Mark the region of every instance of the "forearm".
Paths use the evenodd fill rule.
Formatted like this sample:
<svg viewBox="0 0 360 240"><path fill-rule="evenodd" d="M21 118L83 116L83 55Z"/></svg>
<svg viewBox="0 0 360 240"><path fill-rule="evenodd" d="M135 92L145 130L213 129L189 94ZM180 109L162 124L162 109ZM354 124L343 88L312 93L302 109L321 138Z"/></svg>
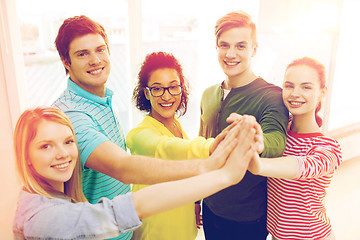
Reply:
<svg viewBox="0 0 360 240"><path fill-rule="evenodd" d="M271 158L260 158L258 164L259 162L258 168L255 173L252 171L253 174L269 177L279 178L292 179L296 177L299 170L298 162L297 161L295 157L291 156L285 156L287 157Z"/></svg>
<svg viewBox="0 0 360 240"><path fill-rule="evenodd" d="M264 144L264 150L261 155L261 157L270 158L277 157L281 157L285 149L286 141L286 133L274 131L273 132L265 133L263 134Z"/></svg>
<svg viewBox="0 0 360 240"><path fill-rule="evenodd" d="M210 161L207 159L183 160L179 161L171 161L136 155L130 155L118 146L109 141L107 141L99 145L91 154L86 162L86 166L94 170L101 172L118 180L126 184L151 184L180 179L193 176L212 170Z"/></svg>
<svg viewBox="0 0 360 240"><path fill-rule="evenodd" d="M208 171L205 166L204 161L209 161L206 159L183 160L177 161L172 161L136 155L128 157L131 158L125 163L121 164L115 174L124 181L130 184L152 184L181 179L194 176Z"/></svg>
<svg viewBox="0 0 360 240"><path fill-rule="evenodd" d="M184 205L188 203L197 201L231 185L232 181L223 170L217 170L182 180L175 181L152 185L136 192L132 196L137 213L140 219Z"/></svg>

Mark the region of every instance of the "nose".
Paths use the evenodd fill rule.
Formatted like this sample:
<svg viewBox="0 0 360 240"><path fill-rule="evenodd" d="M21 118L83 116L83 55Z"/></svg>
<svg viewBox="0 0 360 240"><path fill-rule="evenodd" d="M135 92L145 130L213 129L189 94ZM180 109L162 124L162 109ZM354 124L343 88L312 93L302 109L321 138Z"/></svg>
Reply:
<svg viewBox="0 0 360 240"><path fill-rule="evenodd" d="M170 93L169 89L165 89L163 94L162 97L164 100L170 99L172 96Z"/></svg>
<svg viewBox="0 0 360 240"><path fill-rule="evenodd" d="M299 88L298 87L294 87L292 91L290 93L291 96L294 97L298 97L300 94Z"/></svg>
<svg viewBox="0 0 360 240"><path fill-rule="evenodd" d="M67 150L64 146L58 146L56 154L56 159L60 160L61 159L66 158L69 154Z"/></svg>
<svg viewBox="0 0 360 240"><path fill-rule="evenodd" d="M90 61L90 65L96 65L100 63L101 61L100 57L96 54L92 54L91 57Z"/></svg>
<svg viewBox="0 0 360 240"><path fill-rule="evenodd" d="M231 47L227 50L226 55L226 57L229 58L235 58L236 56L236 52L234 48L232 47Z"/></svg>

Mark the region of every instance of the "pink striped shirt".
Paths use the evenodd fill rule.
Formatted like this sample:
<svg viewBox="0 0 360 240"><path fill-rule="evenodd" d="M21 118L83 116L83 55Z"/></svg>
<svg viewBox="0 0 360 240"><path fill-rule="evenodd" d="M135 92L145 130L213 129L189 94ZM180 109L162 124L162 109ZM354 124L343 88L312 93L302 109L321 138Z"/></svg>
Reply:
<svg viewBox="0 0 360 240"><path fill-rule="evenodd" d="M297 134L288 129L288 135L286 147L283 156L291 155L296 157L299 167L298 173L295 179L288 179L268 178L268 213L267 228L271 235L278 239L323 239L329 236L332 230L329 218L328 218L324 204L326 189L329 185L336 169L338 168L342 160L342 156L339 143L335 140L325 136L321 133Z"/></svg>

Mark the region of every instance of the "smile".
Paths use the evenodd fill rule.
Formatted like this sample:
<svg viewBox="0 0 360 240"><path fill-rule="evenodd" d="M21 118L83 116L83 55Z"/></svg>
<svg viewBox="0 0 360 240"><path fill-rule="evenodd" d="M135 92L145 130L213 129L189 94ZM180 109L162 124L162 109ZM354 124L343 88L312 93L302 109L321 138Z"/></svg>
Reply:
<svg viewBox="0 0 360 240"><path fill-rule="evenodd" d="M161 103L159 104L163 107L170 107L175 103L171 103L165 104L166 103L161 104Z"/></svg>
<svg viewBox="0 0 360 240"><path fill-rule="evenodd" d="M304 103L305 102L293 101L288 101L291 106L294 107L299 107L303 105Z"/></svg>
<svg viewBox="0 0 360 240"><path fill-rule="evenodd" d="M229 61L224 60L224 63L229 66L234 66L239 64L241 62L235 61L237 62Z"/></svg>
<svg viewBox="0 0 360 240"><path fill-rule="evenodd" d="M57 169L61 169L65 168L69 166L71 161L70 161L60 164L50 166L53 167Z"/></svg>
<svg viewBox="0 0 360 240"><path fill-rule="evenodd" d="M100 73L104 68L99 68L91 71L87 71L89 74L96 75Z"/></svg>

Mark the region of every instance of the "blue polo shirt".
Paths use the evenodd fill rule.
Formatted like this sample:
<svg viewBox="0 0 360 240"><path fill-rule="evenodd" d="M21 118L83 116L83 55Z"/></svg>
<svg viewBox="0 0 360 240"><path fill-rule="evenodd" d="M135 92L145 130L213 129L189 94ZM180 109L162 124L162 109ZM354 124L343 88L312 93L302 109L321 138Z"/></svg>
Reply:
<svg viewBox="0 0 360 240"><path fill-rule="evenodd" d="M106 89L105 97L100 97L84 90L68 78L67 88L52 105L62 110L69 118L73 126L78 143L80 154L81 163L83 168L82 174L83 182L83 190L86 197L90 203L96 203L100 198L105 197L111 199L116 196L130 192L130 186L106 175L86 167L85 164L92 151L102 143L109 140L125 150L126 150L125 138L120 124L112 108L112 97L113 93L110 89ZM119 239L130 239L133 232L121 234Z"/></svg>

